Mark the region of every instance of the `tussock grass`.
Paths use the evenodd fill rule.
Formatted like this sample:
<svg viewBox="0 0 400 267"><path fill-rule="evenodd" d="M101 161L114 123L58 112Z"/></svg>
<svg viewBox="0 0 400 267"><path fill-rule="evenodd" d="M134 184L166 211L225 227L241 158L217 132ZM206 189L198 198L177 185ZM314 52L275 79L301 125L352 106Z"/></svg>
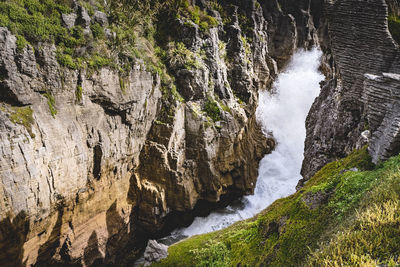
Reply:
<svg viewBox="0 0 400 267"><path fill-rule="evenodd" d="M221 231L193 237L169 247L169 257L154 266L239 266L257 266L261 264L268 266L375 266L382 263L392 267L399 263L400 241L400 155L378 166L372 165L366 147L354 152L344 159L327 164L302 189L289 197L277 200L269 207L254 218L236 224ZM351 170L358 167L358 171Z"/></svg>

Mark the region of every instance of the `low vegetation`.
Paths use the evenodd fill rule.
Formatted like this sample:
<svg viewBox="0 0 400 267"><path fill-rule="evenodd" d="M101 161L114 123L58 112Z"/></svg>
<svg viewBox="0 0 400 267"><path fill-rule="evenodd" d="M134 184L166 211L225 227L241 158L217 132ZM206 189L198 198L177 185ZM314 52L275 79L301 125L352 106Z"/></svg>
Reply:
<svg viewBox="0 0 400 267"><path fill-rule="evenodd" d="M33 114L33 110L29 107L12 107L11 110L10 116L10 120L14 123L20 124L26 128L30 136L34 139L35 135L32 130L32 124L34 123Z"/></svg>
<svg viewBox="0 0 400 267"><path fill-rule="evenodd" d="M220 121L221 119L221 111L217 101L216 101L210 97L209 97L204 106L204 111L207 115L209 117L215 122Z"/></svg>
<svg viewBox="0 0 400 267"><path fill-rule="evenodd" d="M51 114L54 119L55 117L56 113L57 115L57 110L55 106L56 102L55 104L55 99L53 95L49 92L47 92L42 95L46 98L47 98L47 103Z"/></svg>
<svg viewBox="0 0 400 267"><path fill-rule="evenodd" d="M400 44L400 19L398 16L392 15L388 17L388 24L390 32L394 40L399 44Z"/></svg>
<svg viewBox="0 0 400 267"><path fill-rule="evenodd" d="M169 247L169 257L153 266L257 266L262 263L266 266L375 266L379 264L394 266L400 263L399 255L400 247L400 204L400 156L393 157L385 163L374 166L371 162L366 148L354 152L344 159L330 163L320 170L301 190L286 198L279 199L253 219L237 223L223 230L190 238Z"/></svg>

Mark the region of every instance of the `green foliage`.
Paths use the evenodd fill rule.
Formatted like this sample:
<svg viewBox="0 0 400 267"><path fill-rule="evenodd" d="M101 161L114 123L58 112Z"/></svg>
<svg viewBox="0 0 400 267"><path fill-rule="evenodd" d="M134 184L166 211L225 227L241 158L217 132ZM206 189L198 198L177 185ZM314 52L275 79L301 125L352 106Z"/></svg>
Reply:
<svg viewBox="0 0 400 267"><path fill-rule="evenodd" d="M218 11L222 19L223 24L225 24L226 25L231 23L232 21L232 16L229 15L226 7L222 6L223 1L222 0L220 4L217 0L212 0L214 1L210 1L210 5L213 10Z"/></svg>
<svg viewBox="0 0 400 267"><path fill-rule="evenodd" d="M112 60L108 58L100 56L100 55L95 54L89 59L88 64L91 68L98 69L102 68L106 66L110 66L112 62Z"/></svg>
<svg viewBox="0 0 400 267"><path fill-rule="evenodd" d="M11 109L11 113L10 120L14 123L22 125L26 128L29 134L32 138L35 138L35 134L32 131L32 124L34 123L33 114L33 110L29 107L12 107Z"/></svg>
<svg viewBox="0 0 400 267"><path fill-rule="evenodd" d="M190 251L194 256L195 261L197 266L205 267L209 266L220 267L229 266L230 258L230 251L224 243L220 242L216 242L212 241L207 242L204 247L194 249Z"/></svg>
<svg viewBox="0 0 400 267"><path fill-rule="evenodd" d="M18 52L22 52L25 47L26 47L28 43L24 37L20 35L17 35L16 38L17 38L16 42L17 50Z"/></svg>
<svg viewBox="0 0 400 267"><path fill-rule="evenodd" d="M77 102L81 102L82 100L83 93L83 89L81 85L77 85L75 93L76 99Z"/></svg>
<svg viewBox="0 0 400 267"><path fill-rule="evenodd" d="M56 56L58 63L62 66L72 69L78 69L79 65L77 63L73 58L72 56L68 54L64 54L62 51L58 50Z"/></svg>
<svg viewBox="0 0 400 267"><path fill-rule="evenodd" d="M42 95L47 98L47 103L49 107L50 112L53 118L55 118L55 116L57 113L57 111L55 106L56 102L55 104L55 99L53 95L49 92L47 92Z"/></svg>
<svg viewBox="0 0 400 267"><path fill-rule="evenodd" d="M199 61L197 57L193 52L186 48L186 47L183 43L179 42L171 42L167 45L166 60L170 67L175 68L185 68L189 70L193 68L199 69L202 68L202 64Z"/></svg>
<svg viewBox="0 0 400 267"><path fill-rule="evenodd" d="M394 40L399 44L400 44L400 18L394 15L390 15L388 19L388 23L389 29Z"/></svg>
<svg viewBox="0 0 400 267"><path fill-rule="evenodd" d="M126 82L124 78L124 76L123 78L120 74L119 79L120 88L123 94L125 94L126 90Z"/></svg>
<svg viewBox="0 0 400 267"><path fill-rule="evenodd" d="M222 120L221 119L221 111L217 101L216 101L210 97L209 97L206 103L205 104L203 109L206 113L214 122Z"/></svg>
<svg viewBox="0 0 400 267"><path fill-rule="evenodd" d="M65 13L72 12L68 4L61 1L49 0L42 1L36 0L15 0L13 1L6 1L0 2L0 12L3 16L0 19L0 26L8 27L14 34L18 34L25 37L29 42L50 41L60 42L69 32L62 26L60 14ZM8 19L4 18L6 15Z"/></svg>
<svg viewBox="0 0 400 267"><path fill-rule="evenodd" d="M218 45L220 57L226 62L227 62L227 57L226 44L224 42L220 41L219 41Z"/></svg>
<svg viewBox="0 0 400 267"><path fill-rule="evenodd" d="M104 31L102 26L100 24L96 23L94 25L93 23L90 27L94 38L99 39L101 39L105 37Z"/></svg>
<svg viewBox="0 0 400 267"><path fill-rule="evenodd" d="M310 256L308 260L309 265L316 266L340 266L344 265L351 266L398 266L400 263L398 256L400 249L400 228L397 227L400 223L400 176L399 172L400 162L400 156L397 156L384 163L381 169L376 171L380 172L377 184L373 189L364 196L359 205L358 211L355 213L354 218L349 225L339 228L339 231L328 241L321 243L320 249L313 252Z"/></svg>
<svg viewBox="0 0 400 267"><path fill-rule="evenodd" d="M302 189L291 196L276 201L256 217L250 220L236 223L232 226L220 231L190 238L170 247L168 258L154 266L213 266L214 262L232 266L256 266L263 262L266 266L297 266L305 264L313 266L363 266L371 262L374 267L379 263L398 265L398 253L400 249L400 231L398 227L400 219L400 175L398 171L400 167L400 155L386 162L381 168L374 167L365 148L352 152L348 157L328 164L317 173ZM307 204L315 194L322 194L326 198L312 207ZM222 248L214 248L210 244L218 244ZM348 170L355 167L359 168L357 172ZM203 259L200 255L206 255Z"/></svg>
<svg viewBox="0 0 400 267"><path fill-rule="evenodd" d="M249 43L246 37L242 35L240 37L242 41L243 45L243 46L245 50L246 59L249 60L250 60L251 54L251 48Z"/></svg>
<svg viewBox="0 0 400 267"><path fill-rule="evenodd" d="M205 12L201 10L198 6L194 6L190 5L188 0L183 0L185 1L180 1L180 4L177 10L176 16L179 17L184 17L189 19L194 23L198 25L199 25L200 29L204 32L208 31L211 28L218 26L218 22L214 17L210 16Z"/></svg>

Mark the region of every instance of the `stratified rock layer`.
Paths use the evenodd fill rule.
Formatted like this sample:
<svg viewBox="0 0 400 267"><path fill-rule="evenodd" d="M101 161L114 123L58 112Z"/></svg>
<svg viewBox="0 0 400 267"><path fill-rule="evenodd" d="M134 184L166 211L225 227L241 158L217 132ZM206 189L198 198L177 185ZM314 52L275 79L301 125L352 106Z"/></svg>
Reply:
<svg viewBox="0 0 400 267"><path fill-rule="evenodd" d="M385 159L392 155L400 152L399 140L400 126L398 122L400 118L399 100L398 96L399 88L400 58L399 46L392 38L389 32L387 23L388 9L384 0L339 0L325 2L325 15L322 21L321 36L326 40L322 42L325 55L323 69L330 79L322 84L321 94L314 103L307 119L307 134L302 172L305 179L309 178L326 163L346 155L355 148L364 144L360 134L366 130L370 130L372 136L369 143L369 150L374 162Z"/></svg>
<svg viewBox="0 0 400 267"><path fill-rule="evenodd" d="M110 68L101 68L93 72L65 69L57 63L55 45L44 43L17 50L16 37L7 29L0 28L0 213L0 266L36 265L109 265L120 266L130 263L145 245L148 238L189 221L197 214L208 212L213 204L251 193L255 187L259 159L274 148L274 140L265 138L255 118L259 90L266 89L297 47L309 47L317 42L311 9L320 8L309 0L294 1L269 1L259 4L255 1L224 1L223 6L231 20L224 24L219 13L211 8L208 1L196 1L201 8L207 9L218 18L218 26L205 32L197 25L183 18L175 18L174 36L195 56L197 66L192 68L176 65L167 67L176 80L177 89L184 100L171 99L167 92L162 93L159 77L148 72L141 61L137 61L128 75L121 77L118 72ZM79 6L74 13L62 16L66 28L80 22L89 31L91 23L108 24L105 14L97 12L91 17L84 7ZM213 119L204 107L211 101L211 108L217 106L219 113Z"/></svg>

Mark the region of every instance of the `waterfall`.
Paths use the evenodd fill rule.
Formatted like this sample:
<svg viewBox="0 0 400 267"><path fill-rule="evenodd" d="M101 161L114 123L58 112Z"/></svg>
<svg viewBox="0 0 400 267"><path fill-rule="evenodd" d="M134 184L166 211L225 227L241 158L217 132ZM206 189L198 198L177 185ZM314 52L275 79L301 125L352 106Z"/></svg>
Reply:
<svg viewBox="0 0 400 267"><path fill-rule="evenodd" d="M305 119L314 100L318 95L320 90L319 82L325 78L318 70L322 53L317 48L310 51L300 50L296 52L285 70L279 74L272 88L272 93L265 90L259 93L260 102L255 115L263 128L264 133L268 136L273 136L277 142L276 149L261 160L259 168L259 174L254 195L244 197L239 204L229 206L221 210L213 212L208 217L197 217L189 227L175 230L169 238L174 239L210 232L224 228L237 221L252 217L264 209L277 199L287 196L295 192L295 186L300 178L300 171L303 158L304 142L306 134L305 125Z"/></svg>

